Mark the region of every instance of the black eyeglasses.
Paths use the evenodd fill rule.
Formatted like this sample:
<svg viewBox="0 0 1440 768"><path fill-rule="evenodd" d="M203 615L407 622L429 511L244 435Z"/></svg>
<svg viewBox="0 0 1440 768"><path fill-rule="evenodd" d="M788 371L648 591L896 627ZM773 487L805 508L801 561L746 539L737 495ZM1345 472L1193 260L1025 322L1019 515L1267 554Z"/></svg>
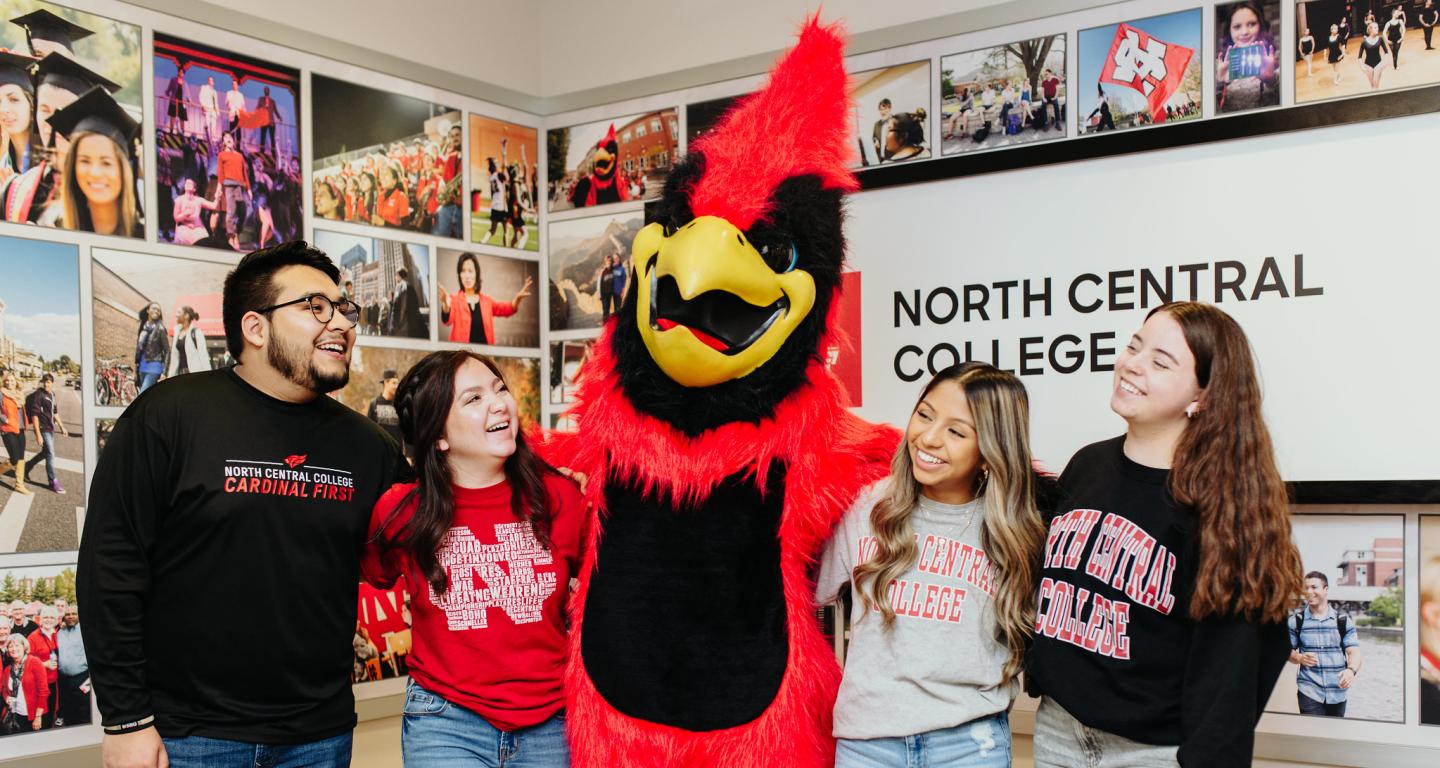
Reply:
<svg viewBox="0 0 1440 768"><path fill-rule="evenodd" d="M323 324L329 323L337 310L351 324L357 324L360 318L361 310L357 304L346 298L333 300L321 293L312 293L297 299L254 310L261 313L267 313L277 309L296 304L307 303L310 311L317 321Z"/></svg>

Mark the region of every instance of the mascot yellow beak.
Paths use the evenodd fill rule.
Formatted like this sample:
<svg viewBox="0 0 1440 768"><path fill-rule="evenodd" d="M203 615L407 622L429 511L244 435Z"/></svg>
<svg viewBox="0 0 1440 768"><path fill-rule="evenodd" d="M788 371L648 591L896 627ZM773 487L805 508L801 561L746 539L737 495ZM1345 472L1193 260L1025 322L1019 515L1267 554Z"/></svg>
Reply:
<svg viewBox="0 0 1440 768"><path fill-rule="evenodd" d="M593 156L593 165L596 173L603 175L608 174L613 167L615 158L609 151L602 148L596 150Z"/></svg>
<svg viewBox="0 0 1440 768"><path fill-rule="evenodd" d="M777 274L740 230L722 218L702 215L668 236L659 224L648 224L634 239L631 268L638 286L636 326L650 355L669 378L686 387L707 387L746 376L769 360L814 307L816 288L811 274L794 268L796 257L792 245L788 269Z"/></svg>

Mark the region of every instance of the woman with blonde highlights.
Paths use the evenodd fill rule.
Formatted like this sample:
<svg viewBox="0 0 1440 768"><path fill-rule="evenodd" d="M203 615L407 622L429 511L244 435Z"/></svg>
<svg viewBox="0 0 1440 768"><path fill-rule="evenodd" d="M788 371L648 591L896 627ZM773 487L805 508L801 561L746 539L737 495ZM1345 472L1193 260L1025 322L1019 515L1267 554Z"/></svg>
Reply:
<svg viewBox="0 0 1440 768"><path fill-rule="evenodd" d="M1115 365L1110 408L1127 422L1126 434L1080 449L1061 476L1061 502L1049 523L1038 594L1034 645L1026 670L1032 693L1043 694L1034 739L1036 766L1111 765L1250 766L1254 727L1290 650L1284 619L1301 590L1301 560L1291 540L1288 501L1261 408L1261 394L1250 345L1238 323L1214 306L1184 301L1155 308L1121 353Z"/></svg>
<svg viewBox="0 0 1440 768"><path fill-rule="evenodd" d="M853 633L834 715L837 768L910 764L905 755L920 749L928 766L1010 766L1009 710L1034 620L1034 593L1044 529L1034 501L1037 479L1030 461L1027 395L1018 378L986 364L971 362L941 370L924 388L893 459L890 476L866 490L841 522L823 557L817 588L817 601L832 602L846 583L854 584Z"/></svg>

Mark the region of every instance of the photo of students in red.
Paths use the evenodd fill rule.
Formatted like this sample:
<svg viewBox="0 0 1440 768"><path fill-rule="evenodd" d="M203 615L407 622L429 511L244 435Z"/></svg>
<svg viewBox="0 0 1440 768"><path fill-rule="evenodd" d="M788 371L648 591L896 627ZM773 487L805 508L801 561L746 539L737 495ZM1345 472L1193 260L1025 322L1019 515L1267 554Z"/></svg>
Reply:
<svg viewBox="0 0 1440 768"><path fill-rule="evenodd" d="M463 139L460 113L457 109L312 74L313 156L312 180L316 219L343 221L422 232L455 239L462 236Z"/></svg>
<svg viewBox="0 0 1440 768"><path fill-rule="evenodd" d="M297 238L300 233L303 205L300 174L299 71L287 67L156 33L154 65L159 236L161 241L246 251Z"/></svg>

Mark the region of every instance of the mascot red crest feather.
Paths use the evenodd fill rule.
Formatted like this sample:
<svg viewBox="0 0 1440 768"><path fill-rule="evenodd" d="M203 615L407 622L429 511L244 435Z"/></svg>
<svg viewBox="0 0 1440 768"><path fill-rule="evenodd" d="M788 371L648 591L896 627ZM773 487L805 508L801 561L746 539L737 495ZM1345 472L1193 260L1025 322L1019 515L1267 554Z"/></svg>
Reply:
<svg viewBox="0 0 1440 768"><path fill-rule="evenodd" d="M797 45L783 56L771 72L767 88L740 101L711 132L697 140L694 150L707 156L707 170L691 192L691 206L696 215L715 215L744 230L767 213L771 193L784 179L805 174L819 175L825 187L851 192L859 187L851 168L854 161L849 136L847 80L843 62L844 36L840 23L824 26L813 16L803 26Z"/></svg>

